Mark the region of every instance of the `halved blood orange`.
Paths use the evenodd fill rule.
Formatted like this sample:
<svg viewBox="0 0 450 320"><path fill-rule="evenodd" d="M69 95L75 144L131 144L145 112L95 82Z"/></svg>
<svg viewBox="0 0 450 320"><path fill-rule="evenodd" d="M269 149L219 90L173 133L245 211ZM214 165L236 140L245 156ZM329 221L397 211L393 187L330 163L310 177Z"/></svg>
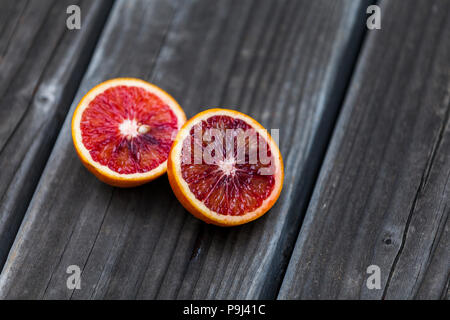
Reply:
<svg viewBox="0 0 450 320"><path fill-rule="evenodd" d="M167 168L167 160L172 143L178 131L186 120L185 114L177 102L166 92L154 85L139 79L129 78L118 78L103 82L92 89L85 95L76 108L72 120L72 135L75 148L83 164L96 176L102 181L114 186L125 187L137 186L152 180L165 173Z"/></svg>
<svg viewBox="0 0 450 320"><path fill-rule="evenodd" d="M261 217L275 204L281 192L284 172L282 158L279 150L273 139L259 123L247 115L236 111L224 109L211 109L200 113L191 119L180 129L170 151L167 171L170 184L177 198L188 211L205 222L221 226L231 226L243 224Z"/></svg>

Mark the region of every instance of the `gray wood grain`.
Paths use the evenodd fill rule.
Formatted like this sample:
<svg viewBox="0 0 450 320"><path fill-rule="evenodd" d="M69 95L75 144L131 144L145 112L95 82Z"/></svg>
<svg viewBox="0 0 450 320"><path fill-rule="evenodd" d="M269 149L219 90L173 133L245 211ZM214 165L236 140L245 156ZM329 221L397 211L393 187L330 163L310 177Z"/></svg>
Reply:
<svg viewBox="0 0 450 320"><path fill-rule="evenodd" d="M350 74L363 30L366 2L349 0L333 1L241 1L214 1L204 0L182 1L116 1L106 28L51 155L0 278L0 298L113 299L130 298L248 298L275 297L315 178L323 151ZM74 107L87 90L102 80L118 76L133 76L150 80L170 92L181 104L189 117L209 107L224 106L240 110L253 116L268 128L281 128L280 143L286 170L284 190L278 204L261 219L247 225L228 229L207 225L188 214L175 199L165 176L140 188L126 189L112 188L100 182L83 168L74 151L70 135L70 120ZM81 290L68 290L66 286L66 267L77 264L82 270Z"/></svg>
<svg viewBox="0 0 450 320"><path fill-rule="evenodd" d="M106 1L91 2L84 1L0 1L0 169L0 267L3 265L31 198L78 86L111 4ZM66 28L66 8L71 4L78 4L82 11L82 29L71 31Z"/></svg>
<svg viewBox="0 0 450 320"><path fill-rule="evenodd" d="M416 0L412 1L381 1L382 30L370 31L338 123L279 294L280 299L358 299L404 299L419 298L435 299L447 296L450 266L449 236L450 186L450 1L441 0L431 1ZM381 289L367 289L366 282L368 276L366 270L372 264L381 268Z"/></svg>

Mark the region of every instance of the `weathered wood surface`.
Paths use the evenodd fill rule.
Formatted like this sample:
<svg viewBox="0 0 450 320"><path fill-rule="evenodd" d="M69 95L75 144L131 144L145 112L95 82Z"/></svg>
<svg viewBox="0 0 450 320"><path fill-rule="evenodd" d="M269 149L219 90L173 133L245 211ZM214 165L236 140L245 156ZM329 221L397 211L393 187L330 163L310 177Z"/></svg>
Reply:
<svg viewBox="0 0 450 320"><path fill-rule="evenodd" d="M0 1L0 228L0 268L2 267L39 179L83 74L111 4L106 1L23 1ZM79 5L83 14L83 28L78 31L71 31L66 28L66 8L71 4Z"/></svg>
<svg viewBox="0 0 450 320"><path fill-rule="evenodd" d="M334 118L341 101L358 49L358 40L363 33L366 2L349 0L333 1L247 1L175 1L116 1L109 20L32 200L0 278L0 298L248 298L275 297L307 203ZM70 135L70 119L75 105L89 88L103 80L118 76L133 76L150 80L172 93L179 101L189 117L210 106L227 106L248 113L269 128L281 128L280 143L285 162L286 172L284 190L278 204L263 218L244 226L230 229L214 227L195 219L183 209L175 198L165 176L143 187L125 190L112 188L98 181L82 167L74 151ZM66 286L66 267L77 264L82 270L81 290L68 290Z"/></svg>
<svg viewBox="0 0 450 320"><path fill-rule="evenodd" d="M369 33L325 161L279 294L280 299L306 298L339 299L353 298L376 299L446 298L448 292L450 265L450 239L448 218L450 209L450 2L445 0L381 1L382 29ZM381 290L366 288L366 268L371 265L378 265L381 270Z"/></svg>

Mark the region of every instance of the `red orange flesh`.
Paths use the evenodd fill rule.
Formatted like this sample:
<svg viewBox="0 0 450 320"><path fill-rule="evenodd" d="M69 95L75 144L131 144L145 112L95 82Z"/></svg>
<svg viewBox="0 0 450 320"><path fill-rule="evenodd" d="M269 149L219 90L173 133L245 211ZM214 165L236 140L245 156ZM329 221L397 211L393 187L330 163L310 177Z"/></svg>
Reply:
<svg viewBox="0 0 450 320"><path fill-rule="evenodd" d="M154 179L166 171L166 164L171 145L178 130L185 121L184 113L174 99L157 87L141 80L126 78L120 78L104 82L90 91L81 101L74 114L72 125L72 135L77 152L84 164L101 180L114 186L129 187L139 185Z"/></svg>
<svg viewBox="0 0 450 320"><path fill-rule="evenodd" d="M281 156L277 146L269 135L263 135L264 128L253 119L239 112L223 109L212 109L201 113L187 122L179 132L172 148L168 162L168 178L177 197L187 210L197 217L207 222L223 226L237 225L251 221L261 216L271 208L276 201L281 191L283 176L283 166ZM265 145L267 154L270 161L264 163L259 159L255 162L250 162L249 157L250 144L250 140L246 140L245 148L241 156L243 161L238 162L237 145L237 138L230 135L228 143L214 140L207 142L203 140L198 141L195 135L196 129L205 132L209 129L223 131L225 137L227 131L235 132L239 129L243 132L255 130L258 141ZM208 163L195 161L194 152L196 145L203 153L208 150L213 150L212 155L222 153L217 159ZM268 173L262 174L264 168L269 170L269 166L274 169ZM228 154L227 147L233 146Z"/></svg>

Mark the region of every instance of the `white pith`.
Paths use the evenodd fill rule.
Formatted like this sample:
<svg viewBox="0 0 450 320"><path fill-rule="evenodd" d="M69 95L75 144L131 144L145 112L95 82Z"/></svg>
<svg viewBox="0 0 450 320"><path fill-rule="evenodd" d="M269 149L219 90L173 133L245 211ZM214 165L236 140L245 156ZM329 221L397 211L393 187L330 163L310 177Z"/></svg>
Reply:
<svg viewBox="0 0 450 320"><path fill-rule="evenodd" d="M130 140L131 139L143 134L147 133L150 129L151 128L147 125L143 125L138 123L139 122L135 119L125 119L119 126L119 130L122 136Z"/></svg>
<svg viewBox="0 0 450 320"><path fill-rule="evenodd" d="M262 211L266 210L266 205L279 195L278 191L282 188L283 175L282 160L281 155L277 146L273 140L261 126L258 122L243 114L237 113L223 109L219 109L215 112L206 112L202 115L196 117L195 121L189 122L180 130L174 143L172 151L170 155L172 161L174 165L175 173L175 177L178 183L184 191L186 195L204 215L214 221L224 224L234 225L243 220L250 221L260 216ZM272 193L265 199L260 207L252 212L248 212L242 215L238 216L223 215L209 209L204 203L197 199L191 191L186 181L182 178L181 165L181 157L183 142L188 136L193 126L200 122L216 115L231 116L229 117L240 119L247 123L258 132L261 136L265 138L269 145L274 158L280 160L279 164L276 168L274 175L275 179L275 184ZM234 171L230 168L234 167L234 159L228 159L219 164L219 169L225 173Z"/></svg>
<svg viewBox="0 0 450 320"><path fill-rule="evenodd" d="M128 139L136 137L139 135L138 131L139 127L137 121L134 119L125 119L119 126L119 130L121 134L122 135Z"/></svg>
<svg viewBox="0 0 450 320"><path fill-rule="evenodd" d="M167 105L169 106L176 116L178 121L177 126L179 130L185 121L185 116L175 100L157 87L138 79L124 78L122 79L114 79L106 82L90 91L82 100L75 112L73 120L74 125L74 137L79 151L88 162L94 167L105 174L112 177L129 180L147 178L166 171L167 165L167 161L162 162L159 166L147 172L143 173L121 174L116 172L94 160L82 141L82 136L80 126L82 116L84 111L92 100L107 89L118 86L130 86L142 88L147 91L156 95ZM140 126L135 119L127 119L120 124L118 128L123 135L132 138L149 131L148 126Z"/></svg>
<svg viewBox="0 0 450 320"><path fill-rule="evenodd" d="M226 159L223 159L225 160L219 162L218 165L219 169L226 175L234 175L236 171L235 165L236 163L236 161L234 157L230 157Z"/></svg>

